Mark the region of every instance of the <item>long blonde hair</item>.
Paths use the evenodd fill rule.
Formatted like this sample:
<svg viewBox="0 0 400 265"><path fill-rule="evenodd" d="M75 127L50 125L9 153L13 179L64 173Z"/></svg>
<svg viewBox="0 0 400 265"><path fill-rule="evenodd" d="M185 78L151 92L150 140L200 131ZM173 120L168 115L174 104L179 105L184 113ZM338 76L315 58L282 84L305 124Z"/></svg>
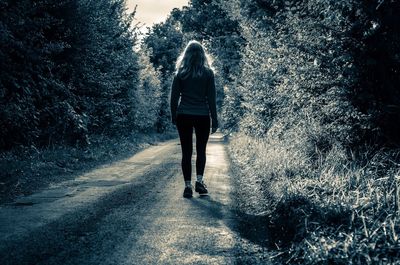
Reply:
<svg viewBox="0 0 400 265"><path fill-rule="evenodd" d="M180 76L183 80L190 76L194 77L198 77L202 76L206 69L211 69L211 59L200 42L193 40L191 40L187 45L183 52L179 57L176 64L176 74Z"/></svg>

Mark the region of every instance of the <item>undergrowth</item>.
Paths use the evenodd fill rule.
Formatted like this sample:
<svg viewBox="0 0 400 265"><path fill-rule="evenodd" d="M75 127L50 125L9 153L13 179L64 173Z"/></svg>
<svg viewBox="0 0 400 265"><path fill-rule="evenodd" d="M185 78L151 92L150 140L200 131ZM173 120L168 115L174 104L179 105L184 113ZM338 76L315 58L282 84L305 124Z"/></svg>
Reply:
<svg viewBox="0 0 400 265"><path fill-rule="evenodd" d="M291 150L289 142L281 141L270 142L264 139L257 139L238 133L229 142L229 153L235 167L239 168L240 173L236 174L242 190L252 194L248 199L244 196L238 207L243 211L267 216L269 230L268 235L271 247L276 253L272 261L278 264L400 264L400 249L399 202L400 164L395 163L400 152L382 150L356 158L338 146L323 154L317 159L311 161L305 153L295 153Z"/></svg>

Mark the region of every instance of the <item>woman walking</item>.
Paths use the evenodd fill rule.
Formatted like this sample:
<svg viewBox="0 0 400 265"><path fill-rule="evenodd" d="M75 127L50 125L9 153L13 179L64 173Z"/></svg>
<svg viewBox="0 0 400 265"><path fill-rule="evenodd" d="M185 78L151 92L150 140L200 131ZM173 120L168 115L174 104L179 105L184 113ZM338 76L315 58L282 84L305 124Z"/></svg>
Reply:
<svg viewBox="0 0 400 265"><path fill-rule="evenodd" d="M212 133L216 132L218 126L218 122L216 108L216 95L214 78L214 74L212 70L204 48L198 41L190 41L176 63L176 73L173 81L171 93L171 111L172 123L177 126L182 150L182 159L181 163L185 184L183 197L190 198L193 196L191 181L192 165L191 167L192 149L192 136L194 127L196 138L196 150L197 154L196 163L196 171L197 179L195 183L195 191L202 195L207 194L208 191L203 179L204 170L206 161L206 147L210 131L210 113L212 122Z"/></svg>

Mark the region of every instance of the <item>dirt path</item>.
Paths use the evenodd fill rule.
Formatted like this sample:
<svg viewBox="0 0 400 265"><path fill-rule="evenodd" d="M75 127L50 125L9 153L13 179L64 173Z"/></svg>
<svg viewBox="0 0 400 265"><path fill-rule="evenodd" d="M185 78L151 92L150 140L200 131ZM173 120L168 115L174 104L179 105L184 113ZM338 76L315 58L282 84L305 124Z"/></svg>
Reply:
<svg viewBox="0 0 400 265"><path fill-rule="evenodd" d="M177 140L168 141L149 148L128 159L96 169L74 180L62 183L36 194L19 199L13 203L0 207L0 264L247 264L268 263L263 245L248 234L250 227L244 227L241 218L233 209L232 190L233 188L224 143L218 135L211 138L207 148L207 163L205 177L211 195L200 197L196 194L191 200L182 198L183 182L180 170L180 147Z"/></svg>

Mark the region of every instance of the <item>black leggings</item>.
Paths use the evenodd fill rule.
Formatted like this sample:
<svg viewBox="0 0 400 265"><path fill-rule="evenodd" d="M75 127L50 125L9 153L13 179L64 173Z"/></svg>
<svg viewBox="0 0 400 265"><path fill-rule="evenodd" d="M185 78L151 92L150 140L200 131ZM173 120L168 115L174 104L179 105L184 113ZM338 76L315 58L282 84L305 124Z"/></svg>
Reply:
<svg viewBox="0 0 400 265"><path fill-rule="evenodd" d="M192 115L184 114L178 114L177 117L177 123L176 123L179 134L182 152L182 160L181 164L185 182L186 181L190 181L192 168L191 162L192 154L192 142L193 128L195 129L196 139L196 151L197 155L196 162L196 171L197 175L203 175L206 161L206 147L209 136L210 130L210 120L209 116Z"/></svg>

